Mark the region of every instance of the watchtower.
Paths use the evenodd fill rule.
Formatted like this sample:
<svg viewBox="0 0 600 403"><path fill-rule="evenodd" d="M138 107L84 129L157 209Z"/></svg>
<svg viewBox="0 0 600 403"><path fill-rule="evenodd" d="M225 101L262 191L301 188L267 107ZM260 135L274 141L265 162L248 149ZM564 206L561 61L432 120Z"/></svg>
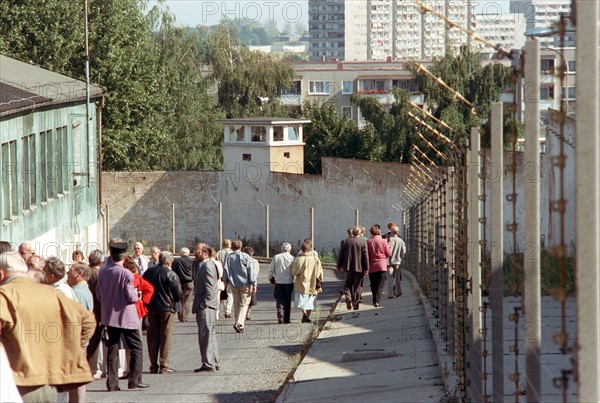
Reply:
<svg viewBox="0 0 600 403"><path fill-rule="evenodd" d="M245 176L254 176L254 173L248 173L248 169L263 171L304 174L304 161L303 124L310 123L310 120L286 118L264 117L255 117L253 118L225 119L217 121L224 125L224 137L223 152L225 172L233 170L241 169Z"/></svg>

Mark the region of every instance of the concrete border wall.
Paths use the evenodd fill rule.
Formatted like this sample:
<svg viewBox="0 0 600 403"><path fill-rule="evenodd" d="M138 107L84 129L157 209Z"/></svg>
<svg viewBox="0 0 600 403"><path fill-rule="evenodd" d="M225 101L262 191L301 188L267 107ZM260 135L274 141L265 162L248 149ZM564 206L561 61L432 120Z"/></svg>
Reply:
<svg viewBox="0 0 600 403"><path fill-rule="evenodd" d="M317 251L328 252L338 249L340 240L346 237L346 228L354 225L358 208L359 224L368 228L374 224L380 224L384 229L389 221L396 221L402 229L402 212L405 206L400 198L404 183L410 171L410 165L323 157L323 175L302 175L270 172L258 166L237 166L226 171L168 172L104 172L102 179L103 200L109 211L109 237L119 236L131 241L138 240L167 249L172 248L172 204L175 203L175 230L176 248L193 246L199 239L217 247L219 239L219 201L223 207L223 237L228 238L240 237L252 242L254 247L263 252L259 245L266 240L266 204L270 211L270 241L272 251L278 251L280 243L288 241L297 248L303 239L310 236L310 207L314 208L314 240ZM525 212L522 207L523 197L522 183L526 180L536 180L536 172L530 172L522 165L521 153L517 153L517 222L522 223ZM548 217L548 183L546 156L542 154L541 162L542 210L542 233L547 239ZM507 167L503 170L506 193L513 190L510 172ZM505 236L506 251L512 250L512 238ZM500 171L490 166L490 182ZM512 221L512 210L504 212L505 222ZM505 165L512 160L511 152L506 152ZM522 245L522 236L518 236L518 245Z"/></svg>

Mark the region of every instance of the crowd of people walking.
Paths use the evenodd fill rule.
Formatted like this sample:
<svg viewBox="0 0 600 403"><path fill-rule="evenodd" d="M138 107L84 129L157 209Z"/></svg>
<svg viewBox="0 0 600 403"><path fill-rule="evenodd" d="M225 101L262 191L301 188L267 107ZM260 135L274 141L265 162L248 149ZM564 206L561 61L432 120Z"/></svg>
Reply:
<svg viewBox="0 0 600 403"><path fill-rule="evenodd" d="M204 243L197 243L192 256L189 248L181 248L179 258L154 246L150 258L145 257L143 244L135 241L132 254L128 254L129 244L120 238L109 241L107 256L100 250L93 250L86 259L81 251L74 251L69 269L58 257L42 258L36 254L33 243L24 242L14 252L8 242L0 242L0 372L12 372L12 389L2 384L2 398L8 396L15 401L85 401L85 384L105 375L107 391L120 391L119 379L127 379L127 389L143 389L151 386L142 380L144 355L142 337L146 335L150 374L169 374L177 371L171 365L170 356L175 319L187 323L190 313L195 316L201 365L193 372L211 372L220 370L219 351L215 328L218 321L231 318L234 332L243 333L253 306L257 305L257 289L260 266L251 247L245 247L239 239L225 239L219 251ZM401 295L399 265L405 253L405 246L394 223L390 223L388 234L382 238L379 226L371 227L371 238L366 241L362 227L349 228L347 238L341 242L336 269L345 272L343 293L348 309L360 309L363 278L369 273L374 306L379 306L387 278L389 297ZM282 243L280 252L271 261L267 278L273 286L277 324L291 323L291 301L302 314L301 323L311 322L311 315L317 304L317 296L323 289L323 267L310 239L305 239L294 257L291 243ZM65 353L59 356L47 352L58 347L41 329L55 326L60 335L73 333L73 337L60 337L59 343Z"/></svg>
<svg viewBox="0 0 600 403"><path fill-rule="evenodd" d="M341 241L337 261L337 270L345 273L344 287L342 293L345 298L348 310L359 310L362 299L363 280L368 274L374 307L379 307L386 281L388 281L388 298L393 298L401 295L401 274L399 266L406 252L405 242L398 236L399 230L395 222L391 222L387 224L389 230L384 239L381 234L381 229L379 225L372 226L370 230L371 236L368 240L364 237L365 229L359 226L348 228L348 237Z"/></svg>

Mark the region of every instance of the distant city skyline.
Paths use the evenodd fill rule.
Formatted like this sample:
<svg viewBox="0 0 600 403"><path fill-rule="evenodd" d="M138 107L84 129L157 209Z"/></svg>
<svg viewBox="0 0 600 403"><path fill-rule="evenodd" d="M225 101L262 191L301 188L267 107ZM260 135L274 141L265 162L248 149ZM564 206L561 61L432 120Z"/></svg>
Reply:
<svg viewBox="0 0 600 403"><path fill-rule="evenodd" d="M182 0L168 0L164 3L176 17L176 25L181 26L216 25L225 17L232 19L240 19L250 22L263 23L269 21L276 22L280 29L288 23L292 25L300 23L308 29L308 0ZM509 11L509 0L473 0L477 13L495 14L499 12L504 13ZM149 0L148 5L149 9L158 4L156 0ZM355 0L363 3L367 0ZM462 2L467 0L459 0Z"/></svg>
<svg viewBox="0 0 600 403"><path fill-rule="evenodd" d="M280 29L288 23L292 25L300 23L307 28L308 20L308 0L206 0L167 0L166 5L175 16L177 25L181 26L216 25L225 17L230 19L241 20L253 23L275 22ZM149 9L156 5L157 1L151 0L149 4Z"/></svg>

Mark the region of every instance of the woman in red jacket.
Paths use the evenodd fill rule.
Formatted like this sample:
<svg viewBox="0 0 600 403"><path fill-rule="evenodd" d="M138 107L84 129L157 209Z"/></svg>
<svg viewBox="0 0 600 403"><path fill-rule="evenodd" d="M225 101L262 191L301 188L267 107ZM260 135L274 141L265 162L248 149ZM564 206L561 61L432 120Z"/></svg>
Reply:
<svg viewBox="0 0 600 403"><path fill-rule="evenodd" d="M123 263L124 267L133 273L133 284L135 289L138 294L138 301L136 302L136 306L140 320L147 314L148 310L146 306L150 301L154 292L154 287L139 274L139 269L134 259L130 256L126 256Z"/></svg>
<svg viewBox="0 0 600 403"><path fill-rule="evenodd" d="M387 271L387 262L392 253L386 240L382 238L379 226L374 226L370 228L371 238L367 240L367 244L369 261L369 276L374 306L379 308L381 296L385 285Z"/></svg>

